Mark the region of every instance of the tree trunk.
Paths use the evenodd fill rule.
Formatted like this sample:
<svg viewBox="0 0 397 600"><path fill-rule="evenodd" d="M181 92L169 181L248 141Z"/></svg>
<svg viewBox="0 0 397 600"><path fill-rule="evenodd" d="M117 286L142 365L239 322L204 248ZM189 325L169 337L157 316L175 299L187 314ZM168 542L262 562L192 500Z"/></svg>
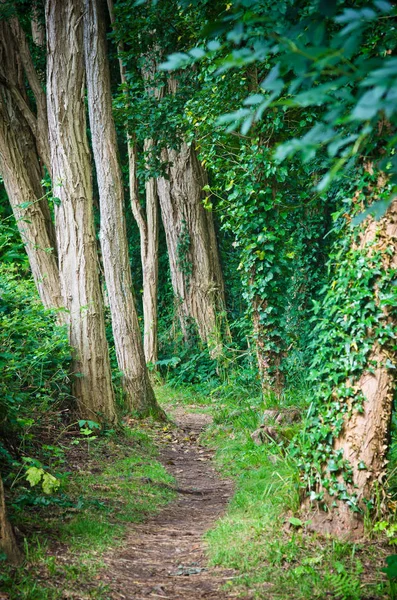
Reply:
<svg viewBox="0 0 397 600"><path fill-rule="evenodd" d="M158 191L170 262L172 283L182 330L186 343L191 337L191 326L197 329L201 342L208 344L212 355L216 356L220 353L222 346L221 324L219 315L223 315L225 310L224 287L216 240L212 213L203 206L203 188L207 181L206 174L197 158L194 148L183 142L179 151L172 149L163 150L161 159L168 164L166 177L158 178Z"/></svg>
<svg viewBox="0 0 397 600"><path fill-rule="evenodd" d="M158 262L159 240L159 216L157 190L156 180L152 177L146 181L145 185L146 197L146 230L145 234L141 233L141 256L143 271L143 301L144 323L144 348L146 361L156 365L158 358L158 347L157 343L158 333L158 318L157 305L158 283ZM152 140L145 140L144 151L149 153L153 145Z"/></svg>
<svg viewBox="0 0 397 600"><path fill-rule="evenodd" d="M164 416L156 401L150 382L146 365L135 302L133 295L124 210L124 197L122 176L118 158L116 133L112 111L112 102L109 65L107 56L105 22L99 0L85 0L84 35L89 110L92 140L99 189L101 224L100 236L105 277L112 320L112 325L118 365L123 374L123 383L129 407L144 416L151 414Z"/></svg>
<svg viewBox="0 0 397 600"><path fill-rule="evenodd" d="M12 528L7 518L3 484L0 475L0 549L6 556L8 561L13 564L19 564L22 558L16 542Z"/></svg>
<svg viewBox="0 0 397 600"><path fill-rule="evenodd" d="M394 357L390 356L390 350L375 340L367 363L368 367L357 381L346 381L348 387L354 386L355 391L364 395L363 413L350 409L346 415L343 430L334 443L334 451L343 450L343 457L349 461L352 469L351 483L347 484L347 493L356 496L358 508L365 512L367 501L372 501L377 492L383 495L382 485L385 479L393 400L396 382L395 370L389 366ZM397 201L394 201L383 219L378 222L370 219L361 237L359 248L368 252L368 256L377 251L382 252L383 269L387 272L397 269ZM313 529L323 532L355 539L360 538L364 531L362 515L352 511L345 501L332 499L326 494L325 501L331 508L326 513L317 505L315 514L310 516ZM374 291L374 302L379 305L379 296L382 291L375 282ZM394 319L387 309L383 309L385 319L392 324ZM314 509L308 500L303 505L303 509Z"/></svg>
<svg viewBox="0 0 397 600"><path fill-rule="evenodd" d="M3 85L4 79L0 79L0 170L17 225L27 252L32 273L41 299L45 307L59 309L63 306L56 255L54 230L41 182L41 167L38 159L35 141L28 123L16 104L14 95L10 89L12 87L23 97L22 93L18 89L22 69L8 22L0 22L0 76L7 74L7 85ZM62 322L65 315L59 312L59 318Z"/></svg>
<svg viewBox="0 0 397 600"><path fill-rule="evenodd" d="M53 189L59 198L59 205L55 209L61 283L64 302L70 316L70 340L75 352L74 361L74 393L77 399L81 415L96 420L115 421L116 417L102 299L98 271L98 261L93 216L91 165L86 129L84 94L83 17L84 7L81 0L46 0L47 50L47 93Z"/></svg>
<svg viewBox="0 0 397 600"><path fill-rule="evenodd" d="M47 105L45 92L35 69L25 34L17 18L10 19L10 25L15 42L17 46L17 51L30 88L34 96L36 105L36 113L33 118L30 118L31 129L36 141L37 150L42 163L50 174L50 155L48 135ZM23 109L26 115L30 109L27 102L25 107L20 106L21 111Z"/></svg>
<svg viewBox="0 0 397 600"><path fill-rule="evenodd" d="M155 365L158 359L158 312L157 308L158 280L159 211L158 207L157 186L155 179L151 178L145 183L146 199L146 213L142 207L139 200L138 185L136 171L136 143L127 129L128 158L129 166L129 185L131 209L139 229L140 239L141 258L143 277L143 301L144 323L144 352L146 362ZM127 85L125 66L119 56L119 64L121 81L122 85ZM114 12L112 0L107 0L108 8L112 24L114 24ZM152 140L145 140L144 151L149 152L153 145ZM119 55L124 50L121 42L118 47ZM159 90L152 90L158 97Z"/></svg>

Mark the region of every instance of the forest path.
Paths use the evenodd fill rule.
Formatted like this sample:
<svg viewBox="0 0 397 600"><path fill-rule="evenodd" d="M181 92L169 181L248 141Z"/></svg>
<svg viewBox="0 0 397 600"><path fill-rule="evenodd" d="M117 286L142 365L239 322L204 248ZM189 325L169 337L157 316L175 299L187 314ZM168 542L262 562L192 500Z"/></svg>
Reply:
<svg viewBox="0 0 397 600"><path fill-rule="evenodd" d="M122 548L105 557L104 581L109 585L111 600L137 600L150 598L180 600L215 599L219 600L234 597L231 592L227 593L220 589L233 575L233 571L209 567L205 551L205 543L202 538L204 534L224 512L233 491L232 481L220 478L211 464L212 452L199 445L198 438L203 428L212 421L208 414L190 413L184 407L170 411L178 427L160 444L160 460L171 474L176 478L176 486L179 491L176 499L156 516L141 524L131 526Z"/></svg>

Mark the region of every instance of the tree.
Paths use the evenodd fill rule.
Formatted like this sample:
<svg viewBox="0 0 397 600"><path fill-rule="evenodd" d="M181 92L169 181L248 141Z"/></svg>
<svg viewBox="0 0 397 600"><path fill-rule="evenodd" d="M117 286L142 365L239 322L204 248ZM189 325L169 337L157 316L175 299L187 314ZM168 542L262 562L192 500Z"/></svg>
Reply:
<svg viewBox="0 0 397 600"><path fill-rule="evenodd" d="M127 3L117 7L116 34L123 63L129 72L128 83L124 83L125 97L125 113L128 120L136 119L137 123L145 123L144 127L136 127L136 142L142 146L152 147L150 170L157 179L157 189L168 250L176 310L185 340L191 342L195 331L203 343L211 345L211 353L218 354L221 348L222 330L227 331L225 315L224 286L211 209L205 210L203 204L206 195L202 189L207 183L206 173L197 158L194 143L188 140L181 126L183 110L178 77L168 78L158 71L159 57L164 56L171 43L180 44L179 38L184 36L187 20L179 21L182 12L177 10L177 4L172 0L158 8L149 3L133 12ZM133 209L143 232L145 221L142 217L142 211L134 200ZM143 99L131 102L127 95L133 95L137 87L145 92ZM154 185L149 176L146 187ZM190 88L187 80L183 90ZM165 26L171 19L172 27ZM221 316L216 316L217 310Z"/></svg>
<svg viewBox="0 0 397 600"><path fill-rule="evenodd" d="M116 133L112 111L112 102L109 67L107 55L105 23L100 0L86 0L84 19L84 40L89 112L93 146L99 190L101 223L100 236L105 277L112 320L112 326L118 364L123 374L123 386L126 393L128 405L142 415L153 414L165 418L156 402L147 371L133 292L125 222L123 183L118 157Z"/></svg>
<svg viewBox="0 0 397 600"><path fill-rule="evenodd" d="M157 304L158 286L158 257L159 235L159 215L156 180L153 176L149 176L145 183L145 209L140 202L137 173L137 149L136 136L130 131L126 121L126 130L128 153L129 191L131 208L139 230L142 271L143 275L143 293L144 333L143 337L144 343L144 351L146 362L155 366L158 359L158 308ZM129 104L126 70L122 57L124 50L124 45L120 39L118 46L120 73L121 82L126 104ZM147 139L144 143L144 152L147 157L153 149L153 140ZM112 24L115 29L114 9L112 0L108 0L108 8ZM154 70L146 67L143 74L144 78L151 79ZM147 91L156 97L160 97L158 88L153 88Z"/></svg>
<svg viewBox="0 0 397 600"><path fill-rule="evenodd" d="M158 178L158 189L162 218L165 230L176 306L185 340L189 342L191 335L191 327L196 328L202 342L208 344L212 354L217 356L221 349L222 327L220 321L225 310L223 278L219 258L212 214L211 210L204 208L205 193L203 189L207 184L206 174L198 159L193 145L182 142L179 150L168 148L162 150L162 160L167 164L165 177Z"/></svg>
<svg viewBox="0 0 397 600"><path fill-rule="evenodd" d="M53 188L58 195L55 210L61 284L65 307L69 312L70 342L75 351L74 362L74 391L82 416L114 422L116 418L108 349L106 338L103 308L98 272L98 260L94 228L91 165L86 129L84 97L85 88L83 42L83 3L79 0L69 0L61 3L54 0L48 0L46 4L46 22L48 57L47 68L47 100Z"/></svg>
<svg viewBox="0 0 397 600"><path fill-rule="evenodd" d="M12 563L17 564L21 561L21 555L18 548L12 528L7 518L3 484L0 476L0 550L5 554L7 559Z"/></svg>
<svg viewBox="0 0 397 600"><path fill-rule="evenodd" d="M56 260L56 246L54 230L45 193L41 184L42 170L37 149L36 138L33 134L37 127L37 119L29 107L23 81L23 64L20 58L20 47L16 47L19 39L14 33L19 30L19 25L14 18L11 23L4 21L0 22L1 77L0 82L0 170L19 230L27 252L32 273L41 299L45 307L59 309L63 307L58 268ZM65 317L63 312L58 312L58 318L62 321Z"/></svg>

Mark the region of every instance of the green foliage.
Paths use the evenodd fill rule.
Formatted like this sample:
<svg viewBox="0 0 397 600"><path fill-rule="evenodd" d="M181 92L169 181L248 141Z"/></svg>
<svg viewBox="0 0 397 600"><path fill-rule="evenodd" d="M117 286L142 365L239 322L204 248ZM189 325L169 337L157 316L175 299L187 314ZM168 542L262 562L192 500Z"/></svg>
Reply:
<svg viewBox="0 0 397 600"><path fill-rule="evenodd" d="M68 373L71 358L65 329L56 324L54 315L43 309L35 290L33 282L29 279L22 279L15 268L2 265L0 270L0 427L2 440L17 434L23 442L32 438L34 427L53 406L70 397Z"/></svg>
<svg viewBox="0 0 397 600"><path fill-rule="evenodd" d="M329 263L329 280L323 291L323 297L315 303L312 320L313 326L313 336L310 350L313 356L309 377L315 391L309 411L307 425L299 442L304 485L310 490L312 500L323 500L325 491L332 497L344 500L356 511L360 510L355 494L347 493L347 487L351 480L351 467L344 458L342 450L335 451L332 445L342 430L346 416L355 412L362 413L364 398L357 384L364 371L373 369L377 366L370 363L371 352L376 343L394 353L395 349L396 330L390 315L394 317L397 304L396 271L383 265L385 254L395 252L391 246L382 251L376 249L377 240L361 249L359 242L359 232L350 230L348 222L350 214L361 209L356 205L366 197L362 193L358 199L345 198L343 207L334 214L335 229L338 234ZM360 182L355 181L351 191L365 185L369 186L375 177L364 173ZM380 197L389 193L388 188L379 191ZM384 366L391 369L395 366L389 361ZM372 508L373 499L368 499L368 507Z"/></svg>
<svg viewBox="0 0 397 600"><path fill-rule="evenodd" d="M173 498L174 492L160 483L172 484L173 480L156 459L157 452L151 440L151 432L128 428L96 440L92 445L88 455L84 446L79 447L63 442L63 450L76 467L68 475L63 488L65 493L52 498L44 497L49 502L41 502L39 495L30 503L20 489L15 490L12 505L14 509L13 521L25 534L24 547L26 562L21 568L15 569L5 567L0 570L0 590L5 592L11 600L61 600L68 591L77 598L89 592L90 598L105 600L108 596L108 587L98 582L98 570L103 566L97 557L104 551L122 544L128 524L139 522L156 512ZM47 540L53 539L62 544L62 554L53 551ZM36 481L41 474L30 467L30 478Z"/></svg>

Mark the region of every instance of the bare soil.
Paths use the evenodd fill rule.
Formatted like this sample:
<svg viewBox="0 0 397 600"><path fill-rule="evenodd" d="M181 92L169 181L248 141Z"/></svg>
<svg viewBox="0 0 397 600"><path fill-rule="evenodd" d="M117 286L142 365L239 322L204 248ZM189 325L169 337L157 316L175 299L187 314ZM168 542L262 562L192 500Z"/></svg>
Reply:
<svg viewBox="0 0 397 600"><path fill-rule="evenodd" d="M204 414L188 413L179 407L173 414L178 428L162 442L160 448L160 460L176 478L177 498L156 516L141 524L135 525L130 528L122 548L104 557L106 566L102 578L109 586L112 600L159 598L178 600L217 599L233 598L233 593L221 590L222 586L235 575L232 571L209 567L205 549L204 534L224 512L233 491L232 483L225 479L221 479L211 464L211 452L199 445L198 438L203 428L210 422L211 418Z"/></svg>

